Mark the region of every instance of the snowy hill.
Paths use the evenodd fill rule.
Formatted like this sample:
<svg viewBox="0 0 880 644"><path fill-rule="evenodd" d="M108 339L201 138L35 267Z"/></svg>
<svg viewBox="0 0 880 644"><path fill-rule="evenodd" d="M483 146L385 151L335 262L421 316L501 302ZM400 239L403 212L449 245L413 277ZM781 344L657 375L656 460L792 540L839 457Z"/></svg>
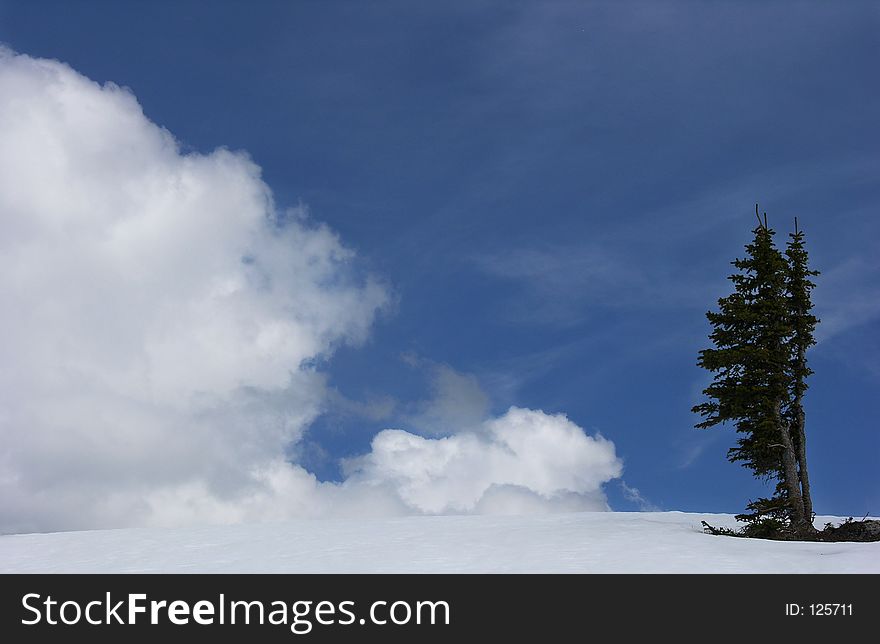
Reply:
<svg viewBox="0 0 880 644"><path fill-rule="evenodd" d="M0 541L0 572L247 572L290 573L379 572L428 573L459 572L744 573L748 572L847 573L880 573L880 543L786 543L712 536L700 532L701 518L715 525L735 525L732 515L598 512L520 517L504 516L452 516L362 520L305 520L280 523L173 529L132 529L1 536ZM832 518L819 517L817 526Z"/></svg>

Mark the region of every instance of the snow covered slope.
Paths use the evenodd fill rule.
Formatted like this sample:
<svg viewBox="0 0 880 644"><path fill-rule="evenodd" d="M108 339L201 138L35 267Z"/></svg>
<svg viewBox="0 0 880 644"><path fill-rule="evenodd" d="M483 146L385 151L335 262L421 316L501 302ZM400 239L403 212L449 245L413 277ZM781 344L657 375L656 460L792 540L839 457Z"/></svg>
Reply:
<svg viewBox="0 0 880 644"><path fill-rule="evenodd" d="M715 525L734 525L732 516L676 513L626 513L604 512L519 517L479 516L414 517L394 519L308 520L269 524L177 529L134 529L0 536L0 572L264 572L293 573L376 572L434 573L447 572L635 572L740 573L751 572L880 573L880 543L786 543L712 536L700 532L701 518ZM818 518L817 526L831 518Z"/></svg>

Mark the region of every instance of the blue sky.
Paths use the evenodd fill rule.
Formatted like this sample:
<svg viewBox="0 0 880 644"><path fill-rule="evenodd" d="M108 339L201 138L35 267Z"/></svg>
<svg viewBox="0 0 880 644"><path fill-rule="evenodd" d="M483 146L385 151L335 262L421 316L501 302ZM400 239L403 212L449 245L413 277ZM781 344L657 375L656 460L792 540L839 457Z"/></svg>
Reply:
<svg viewBox="0 0 880 644"><path fill-rule="evenodd" d="M313 217L330 225L358 255L361 269L385 279L396 303L380 317L363 346L341 348L321 367L335 393L292 456L325 479L340 479L339 458L363 453L378 430L430 426L431 415L501 414L511 405L565 413L579 426L612 440L625 465L623 479L656 508L735 512L764 489L745 470L724 461L733 429L697 432L690 411L707 379L694 364L709 331L703 312L728 291L725 277L750 236L757 201L781 234L798 215L819 280L815 295L821 340L810 356L815 372L807 399L809 455L817 512L861 515L880 510L880 395L880 268L878 204L880 10L876 3L570 3L562 2L360 3L351 2L75 3L0 2L0 40L19 53L61 60L91 79L130 87L148 118L173 132L186 148L207 153L219 145L248 151L282 207L306 203ZM613 509L639 509L618 481L606 489Z"/></svg>

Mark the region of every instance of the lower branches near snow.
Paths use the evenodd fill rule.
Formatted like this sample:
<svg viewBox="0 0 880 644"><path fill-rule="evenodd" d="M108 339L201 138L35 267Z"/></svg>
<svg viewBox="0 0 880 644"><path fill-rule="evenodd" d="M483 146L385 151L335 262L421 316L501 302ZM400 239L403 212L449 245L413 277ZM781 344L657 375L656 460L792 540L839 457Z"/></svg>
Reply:
<svg viewBox="0 0 880 644"><path fill-rule="evenodd" d="M749 522L741 528L737 529L713 526L705 521L701 521L705 533L714 535L787 541L848 542L875 542L880 541L880 520L869 519L855 520L851 517L839 525L827 523L822 530L806 533L793 530L789 525L774 518L767 518L755 520Z"/></svg>

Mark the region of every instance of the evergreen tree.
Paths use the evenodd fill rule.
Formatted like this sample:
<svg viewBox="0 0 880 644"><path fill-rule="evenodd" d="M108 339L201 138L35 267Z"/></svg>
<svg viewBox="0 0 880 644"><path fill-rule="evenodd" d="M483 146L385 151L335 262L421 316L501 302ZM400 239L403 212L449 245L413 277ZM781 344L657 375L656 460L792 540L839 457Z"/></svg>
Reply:
<svg viewBox="0 0 880 644"><path fill-rule="evenodd" d="M790 406L788 412L788 418L792 431L792 438L795 446L805 514L809 520L813 515L810 485L806 456L805 417L803 406L803 397L807 387L806 378L813 373L806 362L806 352L815 342L813 333L819 321L812 313L811 291L816 285L809 279L820 272L808 269L808 256L804 243L804 234L799 229L795 218L795 232L790 234L786 250L788 306L792 329L790 365L791 377Z"/></svg>
<svg viewBox="0 0 880 644"><path fill-rule="evenodd" d="M774 231L767 226L766 215L754 230L754 239L746 248L746 257L732 262L737 271L728 277L735 287L732 294L718 301L718 311L708 311L707 316L713 328L710 338L714 347L700 351L698 365L714 373L713 382L704 390L707 400L692 409L704 418L696 427L707 428L729 422L734 424L738 435L737 444L727 452L730 462L740 462L758 477L776 483L773 498L754 501L749 504L750 514L738 515L756 527L761 526L804 534L812 531L812 509L804 503L803 483L809 486L806 474L805 441L802 436L803 412L800 402L805 386L802 381L808 375L804 354L812 339L809 299L811 284L801 237L791 240L788 262L773 242ZM798 342L803 346L804 352L798 352ZM801 315L792 315L794 309L801 311Z"/></svg>

